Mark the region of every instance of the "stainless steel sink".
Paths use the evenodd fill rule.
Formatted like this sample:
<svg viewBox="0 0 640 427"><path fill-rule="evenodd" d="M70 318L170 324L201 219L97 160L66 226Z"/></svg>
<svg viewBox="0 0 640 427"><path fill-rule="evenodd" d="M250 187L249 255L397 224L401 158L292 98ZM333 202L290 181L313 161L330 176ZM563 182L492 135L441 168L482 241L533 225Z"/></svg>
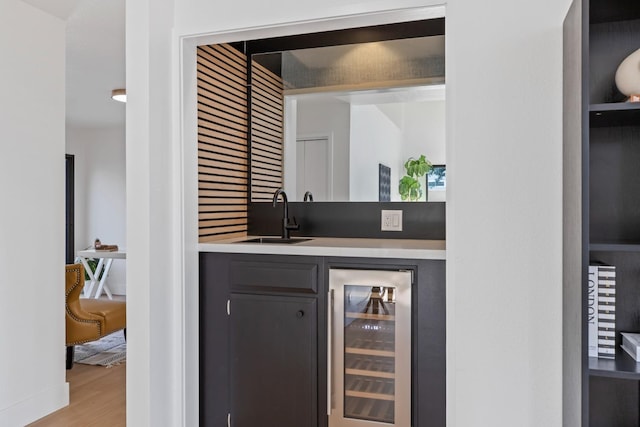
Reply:
<svg viewBox="0 0 640 427"><path fill-rule="evenodd" d="M248 243L271 244L294 244L312 240L311 238L297 238L295 237L291 238L269 237L259 237L257 238L253 238L236 242L237 243Z"/></svg>

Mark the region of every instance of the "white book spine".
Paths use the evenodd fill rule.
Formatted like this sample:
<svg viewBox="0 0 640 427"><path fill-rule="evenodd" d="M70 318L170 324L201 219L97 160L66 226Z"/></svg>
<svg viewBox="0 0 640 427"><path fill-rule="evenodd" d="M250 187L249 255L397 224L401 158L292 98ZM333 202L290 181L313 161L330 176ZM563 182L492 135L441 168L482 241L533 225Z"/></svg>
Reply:
<svg viewBox="0 0 640 427"><path fill-rule="evenodd" d="M597 279L596 283L597 289L597 329L598 333L597 342L597 349L598 357L609 358L615 358L615 266L597 266Z"/></svg>
<svg viewBox="0 0 640 427"><path fill-rule="evenodd" d="M598 267L590 265L588 273L588 300L587 304L588 328L588 357L598 357L598 288L597 284L598 272Z"/></svg>

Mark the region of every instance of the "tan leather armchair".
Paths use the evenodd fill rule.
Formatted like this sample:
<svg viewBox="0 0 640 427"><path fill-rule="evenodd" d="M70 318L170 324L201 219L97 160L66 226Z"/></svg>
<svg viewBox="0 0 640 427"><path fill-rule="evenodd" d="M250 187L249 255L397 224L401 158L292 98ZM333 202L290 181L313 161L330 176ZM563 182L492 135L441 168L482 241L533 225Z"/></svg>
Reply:
<svg viewBox="0 0 640 427"><path fill-rule="evenodd" d="M66 339L67 352L66 361L67 370L73 367L74 345L96 340L119 330L124 330L126 338L126 303L122 301L95 299L81 299L80 296L85 283L85 274L82 264L70 264L65 267L66 285L65 295Z"/></svg>

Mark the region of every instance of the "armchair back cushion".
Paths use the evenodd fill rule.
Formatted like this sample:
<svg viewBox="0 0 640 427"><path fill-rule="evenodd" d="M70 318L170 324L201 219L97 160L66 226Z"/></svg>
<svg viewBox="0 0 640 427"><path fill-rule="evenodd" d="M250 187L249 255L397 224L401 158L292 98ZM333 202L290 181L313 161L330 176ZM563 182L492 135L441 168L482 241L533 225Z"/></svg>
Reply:
<svg viewBox="0 0 640 427"><path fill-rule="evenodd" d="M80 299L85 280L83 264L71 264L66 266L65 314L66 318L66 345L71 346L95 340L116 331L126 328L126 303L122 301L95 299Z"/></svg>

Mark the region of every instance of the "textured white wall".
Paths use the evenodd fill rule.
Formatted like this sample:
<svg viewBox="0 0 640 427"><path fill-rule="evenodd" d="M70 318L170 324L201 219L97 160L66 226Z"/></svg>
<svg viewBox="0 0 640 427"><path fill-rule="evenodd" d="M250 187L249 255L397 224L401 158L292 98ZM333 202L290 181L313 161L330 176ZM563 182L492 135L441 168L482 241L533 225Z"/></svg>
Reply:
<svg viewBox="0 0 640 427"><path fill-rule="evenodd" d="M297 100L297 136L324 135L332 137L333 147L333 200L338 201L349 200L349 148L350 126L350 108L348 103L334 100L327 100L307 101L301 99Z"/></svg>
<svg viewBox="0 0 640 427"><path fill-rule="evenodd" d="M447 9L447 185L447 269L448 421L450 426L561 426L562 394L562 193L562 23L569 4L568 0L542 0L533 2L450 0Z"/></svg>
<svg viewBox="0 0 640 427"><path fill-rule="evenodd" d="M126 249L126 210L125 133L124 127L101 128L67 128L66 143L66 153L75 155L75 251L81 250L93 245L95 238L99 238L103 244L117 244L119 248ZM126 262L117 260L113 263L107 283L112 292L119 295L126 295Z"/></svg>
<svg viewBox="0 0 640 427"><path fill-rule="evenodd" d="M0 425L10 427L22 426L68 404L68 387L65 381L64 346L64 164L65 115L64 68L64 22L19 0L3 0L0 4L0 81L4 82L3 95L0 99L0 128L3 132L0 147L0 195L2 199L0 218L0 342Z"/></svg>
<svg viewBox="0 0 640 427"><path fill-rule="evenodd" d="M417 158L419 155L424 154L428 160L435 164L446 164L446 155L445 108L446 104L444 100L437 101L407 103L404 110L403 147L403 158L413 157Z"/></svg>
<svg viewBox="0 0 640 427"><path fill-rule="evenodd" d="M379 194L378 178L379 164L383 164L391 168L391 201L400 201L397 182L403 172L401 155L402 143L402 129L395 123L375 105L351 106L350 170L350 201L377 201Z"/></svg>
<svg viewBox="0 0 640 427"><path fill-rule="evenodd" d="M533 2L450 0L447 5L447 149L448 181L447 236L447 360L448 426L561 426L561 191L561 71L562 21L570 1L545 0ZM135 293L130 289L128 300L137 307L135 315L129 318L131 344L128 375L128 425L174 425L177 418L195 426L194 415L197 411L197 304L197 255L195 251L195 163L192 156L182 158L172 141L183 135L187 154L194 138L193 65L182 65L176 36L216 33L206 41L241 40L245 33L223 34L227 31L319 19L310 27L295 26L273 30L287 33L340 27L344 22L322 19L436 4L425 0L328 1L303 5L292 0L238 4L194 0L127 3L127 86L132 98L127 111L128 134L127 169L129 251L128 280L136 282ZM480 175L501 184L489 190L484 187ZM187 98L182 124L180 93ZM194 54L188 42L183 53L188 59ZM373 22L359 19L345 21L352 25ZM156 348L168 351L157 358ZM151 269L151 262L162 267L157 271Z"/></svg>

